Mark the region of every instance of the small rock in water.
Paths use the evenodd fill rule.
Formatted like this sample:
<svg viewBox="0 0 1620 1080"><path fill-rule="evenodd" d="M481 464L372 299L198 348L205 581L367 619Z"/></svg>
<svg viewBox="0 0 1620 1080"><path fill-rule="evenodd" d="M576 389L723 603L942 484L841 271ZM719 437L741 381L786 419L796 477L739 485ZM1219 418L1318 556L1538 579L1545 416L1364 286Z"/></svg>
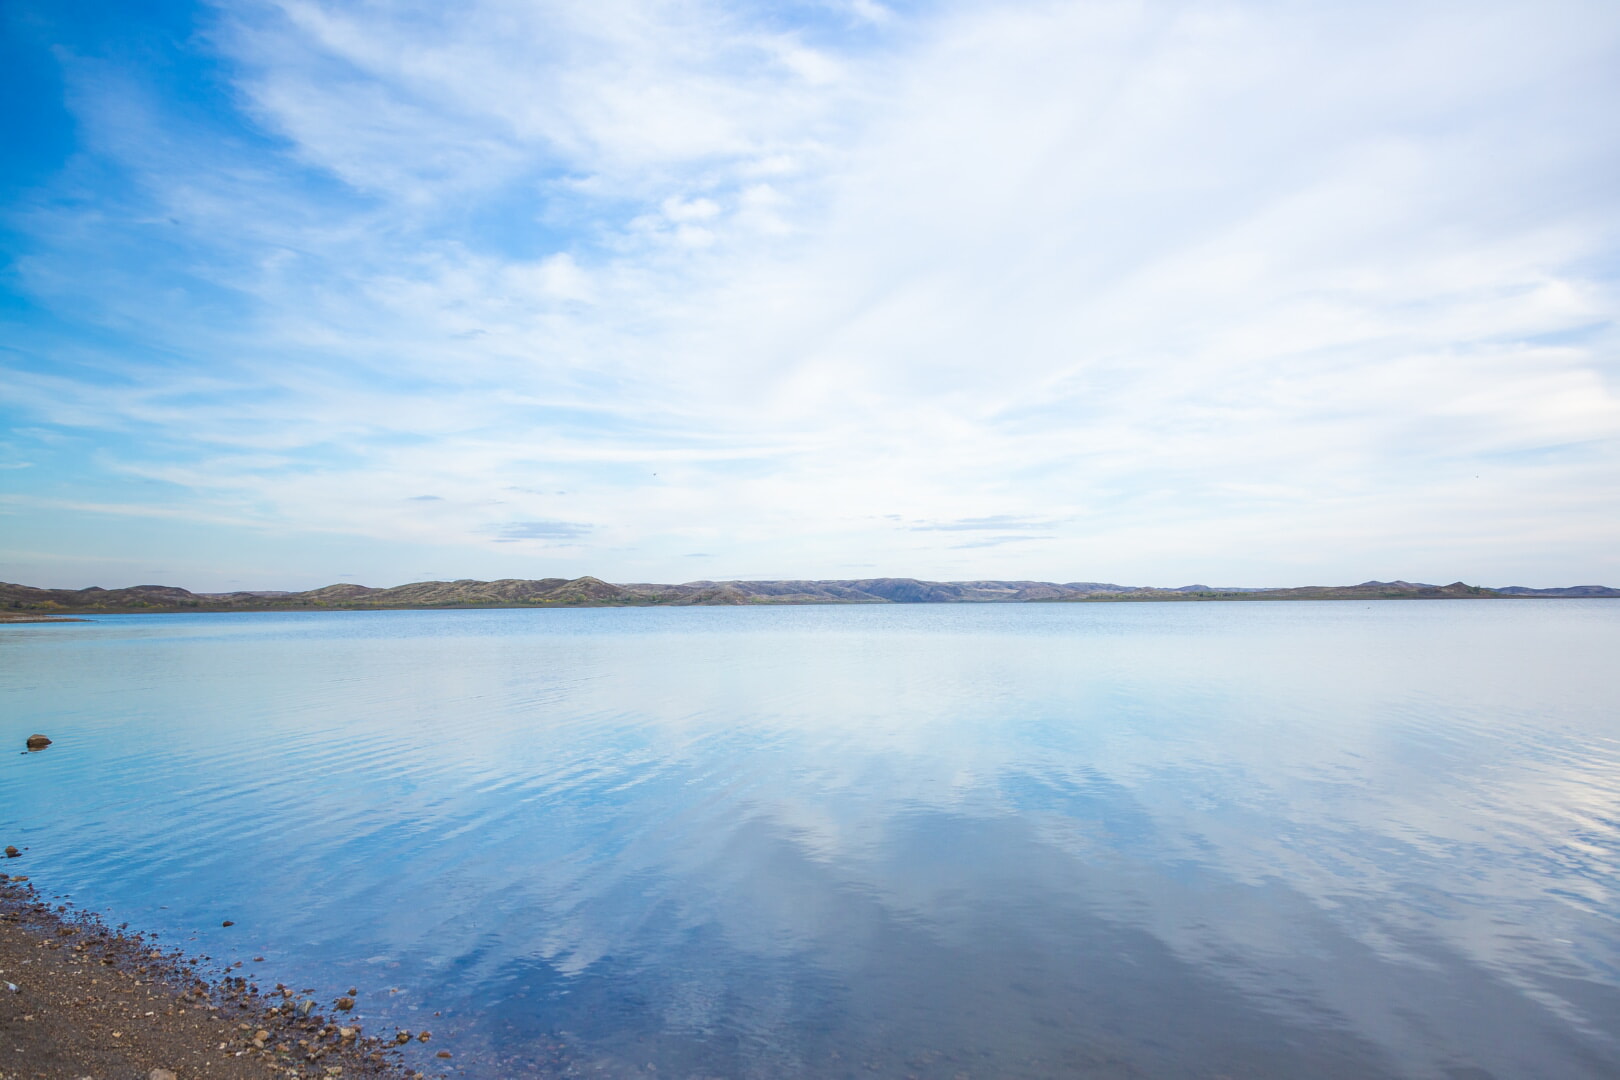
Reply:
<svg viewBox="0 0 1620 1080"><path fill-rule="evenodd" d="M5 854L7 858L15 858L20 856L21 852L14 846L8 845L5 849Z"/></svg>
<svg viewBox="0 0 1620 1080"><path fill-rule="evenodd" d="M176 1074L171 1070L160 1068L154 1068L148 1073L147 1080L177 1080Z"/></svg>
<svg viewBox="0 0 1620 1080"><path fill-rule="evenodd" d="M229 927L235 925L233 920L224 920L221 925L224 927Z"/></svg>
<svg viewBox="0 0 1620 1080"><path fill-rule="evenodd" d="M336 1000L335 1007L341 1011L348 1011L353 1009L355 1005L354 998L345 996Z"/></svg>
<svg viewBox="0 0 1620 1080"><path fill-rule="evenodd" d="M425 1030L418 1034L418 1041L425 1043L430 1040L431 1034L429 1031Z"/></svg>
<svg viewBox="0 0 1620 1080"><path fill-rule="evenodd" d="M437 1057L443 1059L448 1059L452 1057L452 1054L448 1051L442 1050L437 1052Z"/></svg>
<svg viewBox="0 0 1620 1080"><path fill-rule="evenodd" d="M33 734L27 738L26 743L27 748L31 750L39 750L51 745L52 740L43 734Z"/></svg>

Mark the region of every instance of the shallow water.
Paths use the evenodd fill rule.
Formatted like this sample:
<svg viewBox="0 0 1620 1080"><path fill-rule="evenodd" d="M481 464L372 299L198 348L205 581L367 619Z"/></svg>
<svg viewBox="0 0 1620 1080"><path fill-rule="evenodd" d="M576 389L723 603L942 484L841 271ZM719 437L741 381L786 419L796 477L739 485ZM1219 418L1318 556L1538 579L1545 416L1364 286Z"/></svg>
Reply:
<svg viewBox="0 0 1620 1080"><path fill-rule="evenodd" d="M1620 1060L1620 601L1502 601L635 609L119 616L88 623L0 627L0 746L42 730L57 741L44 753L0 755L0 840L30 849L5 868L110 917L329 999L357 985L366 1028L432 1029L413 1061L460 1076L923 1077L1615 1077Z"/></svg>

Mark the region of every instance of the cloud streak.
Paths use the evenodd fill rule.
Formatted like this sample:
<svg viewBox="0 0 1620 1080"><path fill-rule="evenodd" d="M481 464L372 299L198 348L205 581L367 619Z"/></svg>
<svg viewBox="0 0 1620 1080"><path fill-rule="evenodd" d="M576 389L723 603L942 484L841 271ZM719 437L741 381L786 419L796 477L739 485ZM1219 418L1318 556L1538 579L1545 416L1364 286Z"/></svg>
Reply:
<svg viewBox="0 0 1620 1080"><path fill-rule="evenodd" d="M1055 522L1040 520L1021 519L1006 515L994 515L986 517L959 519L954 521L914 524L908 527L913 531L992 531L1050 529Z"/></svg>
<svg viewBox="0 0 1620 1080"><path fill-rule="evenodd" d="M590 534L593 525L561 521L517 521L487 526L480 530L494 536L498 542L512 542L528 540L577 540Z"/></svg>

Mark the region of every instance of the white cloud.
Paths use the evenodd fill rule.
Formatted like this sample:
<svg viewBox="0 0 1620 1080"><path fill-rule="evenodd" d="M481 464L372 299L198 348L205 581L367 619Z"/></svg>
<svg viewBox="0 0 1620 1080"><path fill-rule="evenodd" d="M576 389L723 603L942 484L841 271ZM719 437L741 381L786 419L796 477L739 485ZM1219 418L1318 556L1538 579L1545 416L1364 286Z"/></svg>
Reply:
<svg viewBox="0 0 1620 1080"><path fill-rule="evenodd" d="M379 4L358 8L309 0L272 1L227 8L218 39L225 50L249 67L244 87L261 120L292 140L300 155L362 189L409 197L422 186L486 186L507 176L515 154L597 177L614 187L642 191L668 168L776 155L813 141L814 118L826 108L822 94L842 77L839 64L785 35L752 28L718 3L673 4L625 0L587 6L490 0L432 13L413 5Z"/></svg>
<svg viewBox="0 0 1620 1080"><path fill-rule="evenodd" d="M683 200L677 197L672 197L663 201L662 208L665 216L675 222L707 221L719 217L720 207L712 199L698 198Z"/></svg>
<svg viewBox="0 0 1620 1080"><path fill-rule="evenodd" d="M211 38L235 64L251 115L285 141L285 155L222 150L180 125L162 146L139 136L163 122L126 93L110 99L85 78L77 107L199 254L200 273L249 313L242 320L175 299L174 285L88 260L87 221L58 210L30 222L41 251L21 264L36 296L188 362L132 364L85 342L70 352L119 376L30 372L7 381L6 397L49 423L166 437L162 445L102 451L114 474L144 476L316 529L487 549L484 521L592 521L594 571L616 578L679 578L682 554L701 544L715 569L768 564L826 575L855 560L915 575L1264 583L1390 575L1620 579L1613 506L1620 484L1614 276L1620 147L1600 111L1616 95L1618 17L1602 3L1186 7L1154 3L964 7L902 17L871 6L880 42L814 43L714 5L613 4L589 9L487 1L463 11L285 2L226 9ZM910 521L1039 521L1044 531L974 536L893 527L894 514ZM291 183L296 168L341 181L347 196ZM472 520L465 508L501 501L501 514Z"/></svg>

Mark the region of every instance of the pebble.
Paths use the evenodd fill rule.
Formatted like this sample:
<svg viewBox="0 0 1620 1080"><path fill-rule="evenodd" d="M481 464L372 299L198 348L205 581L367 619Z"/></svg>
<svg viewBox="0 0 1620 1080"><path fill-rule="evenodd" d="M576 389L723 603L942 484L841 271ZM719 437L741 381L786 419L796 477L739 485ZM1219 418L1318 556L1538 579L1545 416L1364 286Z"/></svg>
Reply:
<svg viewBox="0 0 1620 1080"><path fill-rule="evenodd" d="M355 1005L354 998L345 996L337 999L335 1006L339 1011L347 1011L353 1009Z"/></svg>
<svg viewBox="0 0 1620 1080"><path fill-rule="evenodd" d="M147 1080L177 1080L176 1074L171 1070L160 1068L154 1068L148 1073Z"/></svg>
<svg viewBox="0 0 1620 1080"><path fill-rule="evenodd" d="M221 925L224 927L229 927L235 925L233 920L224 920Z"/></svg>
<svg viewBox="0 0 1620 1080"><path fill-rule="evenodd" d="M443 1059L448 1059L452 1057L452 1054L448 1051L442 1050L437 1052L437 1057Z"/></svg>
<svg viewBox="0 0 1620 1080"><path fill-rule="evenodd" d="M27 738L26 743L27 748L31 750L42 749L52 744L52 740L43 734L33 734Z"/></svg>
<svg viewBox="0 0 1620 1080"><path fill-rule="evenodd" d="M7 858L15 858L20 856L21 852L13 845L8 845L5 849L5 854Z"/></svg>

